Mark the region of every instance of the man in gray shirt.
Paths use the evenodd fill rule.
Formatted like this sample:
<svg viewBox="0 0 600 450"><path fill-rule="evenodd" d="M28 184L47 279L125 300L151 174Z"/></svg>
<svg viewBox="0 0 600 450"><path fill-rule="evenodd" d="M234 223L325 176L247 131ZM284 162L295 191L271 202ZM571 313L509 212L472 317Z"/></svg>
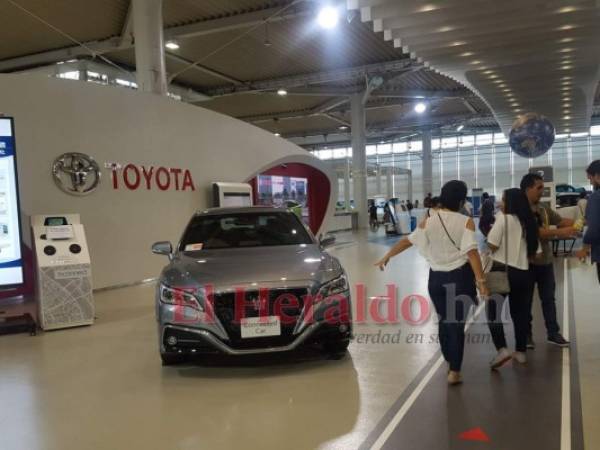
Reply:
<svg viewBox="0 0 600 450"><path fill-rule="evenodd" d="M530 264L530 274L537 285L547 332L547 338L549 343L563 347L569 346L569 342L561 335L557 319L555 293L556 284L553 266L553 254L550 242L554 239L569 239L577 236L577 232L573 226L574 220L563 218L555 211L540 202L544 191L544 182L542 176L531 173L524 176L521 182L520 187L526 195L533 211L537 218L540 225L539 234L542 247L542 255ZM528 348L534 348L535 346L532 336L532 315L530 311Z"/></svg>

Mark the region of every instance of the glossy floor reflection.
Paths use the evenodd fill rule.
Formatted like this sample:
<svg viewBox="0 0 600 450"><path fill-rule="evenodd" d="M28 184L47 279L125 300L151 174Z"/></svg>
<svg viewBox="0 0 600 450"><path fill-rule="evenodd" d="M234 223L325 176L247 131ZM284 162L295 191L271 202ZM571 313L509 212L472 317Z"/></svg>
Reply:
<svg viewBox="0 0 600 450"><path fill-rule="evenodd" d="M396 324L378 324L370 317L355 326L355 334L364 338L351 343L349 354L341 359L330 358L311 348L294 354L239 358L223 357L200 358L181 367L162 368L158 355L153 303L153 285L146 285L97 293L96 298L98 320L95 326L44 333L36 337L21 335L0 336L0 450L73 449L227 449L240 446L246 449L342 449L359 447L438 349L434 339L437 328L431 319L421 325L411 326L403 320ZM341 259L353 284L365 284L368 298L385 294L388 283L397 285L399 298L414 295L426 295L427 265L413 249L392 261L384 273L372 266L394 241L377 234L338 234L338 245L330 251ZM381 343L384 335L397 336L401 335L398 343ZM592 372L585 372L590 380Z"/></svg>
<svg viewBox="0 0 600 450"><path fill-rule="evenodd" d="M231 448L240 444L246 448L267 449L345 448L357 446L436 349L432 346L353 343L347 356L340 360L331 359L316 350L268 357L199 359L192 364L176 368L162 368L158 359L153 304L153 286L147 285L97 293L96 297L98 321L94 326L46 333L33 337L22 335L3 336L0 340L0 397L4 406L0 411L0 449L108 449L127 448L166 449ZM339 245L331 251L342 259L353 283L365 283L369 295L385 294L385 283L398 282L402 295L422 290L425 282L425 266L409 255L402 261L395 262L388 272L382 273L371 265L385 250L385 244L368 243L365 235L357 241L350 235L339 235ZM387 332L405 332L404 325L381 326L367 322L356 327L356 333L376 333L382 328Z"/></svg>

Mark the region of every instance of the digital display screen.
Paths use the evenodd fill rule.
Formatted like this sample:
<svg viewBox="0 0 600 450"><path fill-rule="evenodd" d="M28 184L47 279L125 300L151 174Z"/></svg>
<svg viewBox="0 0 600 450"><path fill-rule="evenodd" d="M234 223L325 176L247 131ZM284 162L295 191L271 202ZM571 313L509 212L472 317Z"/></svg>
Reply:
<svg viewBox="0 0 600 450"><path fill-rule="evenodd" d="M45 227L46 226L61 226L68 225L68 223L65 217L47 217L44 222Z"/></svg>
<svg viewBox="0 0 600 450"><path fill-rule="evenodd" d="M281 176L258 175L258 205L279 207L286 208L292 211L307 223L309 223L308 193L308 179L295 177Z"/></svg>
<svg viewBox="0 0 600 450"><path fill-rule="evenodd" d="M13 119L0 117L0 232L0 287L23 284L23 263L21 251L21 229L18 190L16 156Z"/></svg>

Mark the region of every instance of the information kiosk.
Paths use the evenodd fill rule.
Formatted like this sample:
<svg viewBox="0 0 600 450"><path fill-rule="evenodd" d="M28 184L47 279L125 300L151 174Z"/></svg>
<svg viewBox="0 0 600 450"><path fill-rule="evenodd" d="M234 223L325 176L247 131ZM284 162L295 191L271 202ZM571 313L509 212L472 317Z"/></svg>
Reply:
<svg viewBox="0 0 600 450"><path fill-rule="evenodd" d="M84 229L78 214L36 215L31 218L36 259L37 281L36 291L39 308L39 324L42 329L48 330L93 324L95 311L92 288L91 264Z"/></svg>

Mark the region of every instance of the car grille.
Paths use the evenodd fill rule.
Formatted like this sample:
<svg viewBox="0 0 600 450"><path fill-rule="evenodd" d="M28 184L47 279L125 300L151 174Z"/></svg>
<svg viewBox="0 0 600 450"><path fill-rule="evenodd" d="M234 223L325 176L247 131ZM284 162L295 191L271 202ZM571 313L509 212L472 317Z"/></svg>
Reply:
<svg viewBox="0 0 600 450"><path fill-rule="evenodd" d="M263 294L267 302L263 315L275 315L275 302L283 294L294 296L298 302L297 306L287 306L282 310L288 318L285 324L282 319L281 326L281 335L265 337L242 339L241 335L240 324L235 322L236 312L236 293L220 293L213 296L212 303L216 316L225 329L229 338L228 345L236 349L246 349L284 346L290 344L294 339L293 331L302 313L304 302L304 297L308 292L306 288L298 288L296 289L272 289ZM260 317L261 311L252 305L244 305L243 318ZM259 298L259 291L245 291L246 302Z"/></svg>

